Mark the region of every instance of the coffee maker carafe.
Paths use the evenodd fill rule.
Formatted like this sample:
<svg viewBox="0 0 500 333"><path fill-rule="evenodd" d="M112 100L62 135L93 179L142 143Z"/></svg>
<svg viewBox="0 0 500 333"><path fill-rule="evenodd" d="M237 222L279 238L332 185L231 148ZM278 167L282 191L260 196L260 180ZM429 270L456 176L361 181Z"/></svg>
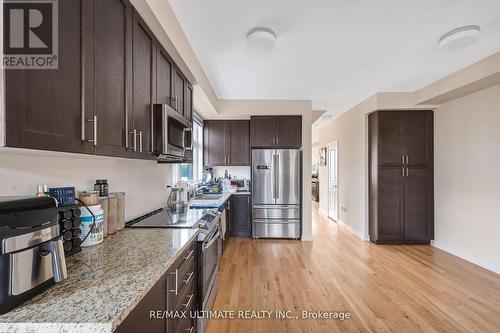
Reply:
<svg viewBox="0 0 500 333"><path fill-rule="evenodd" d="M42 197L26 198L0 197L0 314L6 313L19 304L33 297L52 285L66 279L67 275L65 258L62 239L59 229L58 218L57 201L50 197Z"/></svg>

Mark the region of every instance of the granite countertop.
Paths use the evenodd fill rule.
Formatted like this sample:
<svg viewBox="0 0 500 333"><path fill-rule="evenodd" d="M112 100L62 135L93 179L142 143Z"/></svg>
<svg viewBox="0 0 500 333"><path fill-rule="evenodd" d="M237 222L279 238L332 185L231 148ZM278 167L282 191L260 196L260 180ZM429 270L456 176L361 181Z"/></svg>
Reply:
<svg viewBox="0 0 500 333"><path fill-rule="evenodd" d="M101 244L88 248L83 248L82 252L67 259L68 278L0 317L0 332L66 332L70 333L89 332L112 332L124 319L161 277L198 233L198 229L126 229L108 237Z"/></svg>

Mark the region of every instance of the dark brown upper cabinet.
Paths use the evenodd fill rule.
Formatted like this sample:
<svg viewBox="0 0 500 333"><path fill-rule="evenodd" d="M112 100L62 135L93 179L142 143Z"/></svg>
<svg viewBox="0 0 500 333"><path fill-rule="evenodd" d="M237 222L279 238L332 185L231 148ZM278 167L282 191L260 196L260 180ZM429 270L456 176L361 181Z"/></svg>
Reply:
<svg viewBox="0 0 500 333"><path fill-rule="evenodd" d="M204 122L204 166L246 166L250 165L250 155L249 134L250 122L247 120L208 120Z"/></svg>
<svg viewBox="0 0 500 333"><path fill-rule="evenodd" d="M188 81L158 42L146 23L134 9L128 0L67 0L58 2L59 36L58 70L5 70L6 146L13 147L147 159L155 159L152 151L152 112L154 103L164 103L174 106L174 96L178 101L176 105L180 113L191 120L193 105L193 89Z"/></svg>
<svg viewBox="0 0 500 333"><path fill-rule="evenodd" d="M433 148L433 126L432 128L433 115L431 111L385 111L381 111L378 116L380 120L379 125L379 137L380 143L378 156L379 166L397 166L402 165L423 166L428 165L432 162Z"/></svg>
<svg viewBox="0 0 500 333"><path fill-rule="evenodd" d="M129 132L134 152L134 157L144 159L157 159L152 153L152 116L153 108L156 98L155 94L156 90L156 40L154 35L138 13L134 9L133 14L133 98L133 123Z"/></svg>
<svg viewBox="0 0 500 333"><path fill-rule="evenodd" d="M132 95L132 5L126 0L94 0L94 7L94 86L94 109L97 122L97 136L98 142L95 153L101 155L129 157L133 157L133 151L127 147L131 147L127 131L133 121L132 114L132 99L127 97Z"/></svg>
<svg viewBox="0 0 500 333"><path fill-rule="evenodd" d="M251 147L256 148L300 148L302 145L302 116L255 116L251 118Z"/></svg>
<svg viewBox="0 0 500 333"><path fill-rule="evenodd" d="M172 107L180 114L184 116L185 103L186 83L184 76L178 67L174 67L173 76L173 102Z"/></svg>
<svg viewBox="0 0 500 333"><path fill-rule="evenodd" d="M401 127L403 142L403 151L406 155L405 160L405 164L415 166L427 166L431 164L433 159L433 115L432 111L411 111L405 113L402 119Z"/></svg>
<svg viewBox="0 0 500 333"><path fill-rule="evenodd" d="M188 82L186 82L185 104L184 115L184 117L190 121L194 120L193 119L193 96L194 98L193 90L193 86Z"/></svg>
<svg viewBox="0 0 500 333"><path fill-rule="evenodd" d="M378 111L369 115L369 183L370 239L377 243L427 243L434 238L433 173L433 111Z"/></svg>
<svg viewBox="0 0 500 333"><path fill-rule="evenodd" d="M159 104L167 104L172 106L172 75L174 66L174 63L164 48L158 43L157 54L157 66L156 73L157 80L156 91L156 102Z"/></svg>
<svg viewBox="0 0 500 333"><path fill-rule="evenodd" d="M235 166L246 166L250 165L250 144L249 140L250 122L247 120L229 120L227 128L228 134L226 139L227 147L228 165Z"/></svg>
<svg viewBox="0 0 500 333"><path fill-rule="evenodd" d="M9 69L5 70L6 144L10 147L28 148L46 150L92 154L94 147L92 142L86 141L93 139L92 85L84 85L84 78L92 75L92 52L90 40L92 35L92 10L90 2L81 0L66 0L58 2L59 32L58 38L59 42L58 69L42 70L31 70ZM80 37L89 36L88 40Z"/></svg>

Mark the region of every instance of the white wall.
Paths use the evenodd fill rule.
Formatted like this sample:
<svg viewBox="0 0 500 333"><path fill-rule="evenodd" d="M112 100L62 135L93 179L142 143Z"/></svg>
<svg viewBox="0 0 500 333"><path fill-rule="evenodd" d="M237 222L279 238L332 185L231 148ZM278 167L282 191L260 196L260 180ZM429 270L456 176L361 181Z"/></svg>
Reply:
<svg viewBox="0 0 500 333"><path fill-rule="evenodd" d="M500 85L489 88L444 104L435 113L435 237L434 246L438 247L496 272L500 274L500 175L498 171L500 167Z"/></svg>
<svg viewBox="0 0 500 333"><path fill-rule="evenodd" d="M367 182L367 159L366 150L367 134L365 130L366 122L366 106L362 104L338 116L333 120L322 126L320 130L320 136L319 147L322 148L335 141L338 140L339 183L338 187L339 195L339 223L343 225L355 234L362 239L367 239L368 230L367 227L366 210L367 204L366 198ZM322 166L319 168L320 190L320 211L326 215L328 208L328 166Z"/></svg>
<svg viewBox="0 0 500 333"><path fill-rule="evenodd" d="M88 155L35 151L5 148L0 148L0 196L35 195L36 184L46 184L50 187L67 186L74 186L78 190L92 189L96 179L107 178L110 185L110 191L117 192L126 192L126 221L165 206L167 197L166 185L172 183L171 165L158 164L154 161L148 161L118 158L100 157Z"/></svg>

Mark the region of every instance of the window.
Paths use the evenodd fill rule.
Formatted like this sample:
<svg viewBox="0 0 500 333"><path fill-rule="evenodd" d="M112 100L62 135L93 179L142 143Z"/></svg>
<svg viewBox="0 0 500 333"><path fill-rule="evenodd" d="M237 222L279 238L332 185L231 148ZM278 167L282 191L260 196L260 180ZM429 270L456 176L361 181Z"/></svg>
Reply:
<svg viewBox="0 0 500 333"><path fill-rule="evenodd" d="M174 183L180 180L183 181L191 181L196 182L201 181L202 177L203 169L203 128L202 121L197 118L194 118L193 125L193 163L186 163L174 165L173 171L174 177L173 178Z"/></svg>

